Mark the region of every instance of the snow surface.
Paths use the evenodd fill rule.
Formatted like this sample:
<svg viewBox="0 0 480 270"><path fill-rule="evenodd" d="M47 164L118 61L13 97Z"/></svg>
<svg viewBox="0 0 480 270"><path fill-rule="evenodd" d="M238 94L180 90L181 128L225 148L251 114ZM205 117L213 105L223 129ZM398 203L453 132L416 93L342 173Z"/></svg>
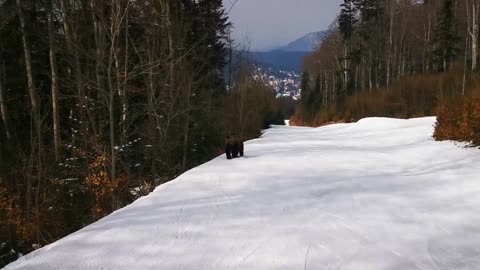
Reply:
<svg viewBox="0 0 480 270"><path fill-rule="evenodd" d="M223 156L186 173L174 181L157 188L152 194L57 242L28 255L9 265L5 269L60 269L117 269L194 270L243 269L340 269L345 270L480 269L480 150L462 148L451 142L434 142L431 137L435 118L401 120L378 118L368 118L354 124L339 124L318 128L275 127L265 132L264 137L246 143L246 158L227 161Z"/></svg>

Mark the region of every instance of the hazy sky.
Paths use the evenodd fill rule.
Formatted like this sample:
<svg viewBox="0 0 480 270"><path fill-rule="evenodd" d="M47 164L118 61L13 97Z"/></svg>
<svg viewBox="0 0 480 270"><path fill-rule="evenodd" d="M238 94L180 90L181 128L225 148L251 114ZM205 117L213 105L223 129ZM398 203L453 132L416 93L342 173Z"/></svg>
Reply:
<svg viewBox="0 0 480 270"><path fill-rule="evenodd" d="M252 50L261 50L284 45L308 33L327 29L338 13L341 0L237 0L236 4L232 9L230 13L230 19L233 23L235 27L234 34L234 38L238 41L248 40ZM223 0L227 12L235 0Z"/></svg>

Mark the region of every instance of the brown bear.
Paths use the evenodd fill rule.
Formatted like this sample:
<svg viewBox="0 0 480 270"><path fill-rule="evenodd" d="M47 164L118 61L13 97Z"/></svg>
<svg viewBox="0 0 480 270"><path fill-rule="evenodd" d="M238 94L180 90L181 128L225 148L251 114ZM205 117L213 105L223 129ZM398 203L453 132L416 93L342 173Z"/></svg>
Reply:
<svg viewBox="0 0 480 270"><path fill-rule="evenodd" d="M232 135L228 135L226 139L225 148L225 152L227 159L231 159L241 157L245 156L244 155L244 146L243 142L239 137Z"/></svg>

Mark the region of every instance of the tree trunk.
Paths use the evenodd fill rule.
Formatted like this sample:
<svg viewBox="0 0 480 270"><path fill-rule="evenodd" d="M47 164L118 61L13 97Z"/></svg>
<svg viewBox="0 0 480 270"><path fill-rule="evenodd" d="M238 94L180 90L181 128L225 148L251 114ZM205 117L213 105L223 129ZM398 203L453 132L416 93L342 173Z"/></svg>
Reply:
<svg viewBox="0 0 480 270"><path fill-rule="evenodd" d="M71 27L71 23L69 13L70 8L68 5L67 0L60 0L60 4L62 12L63 18L63 24L68 52L73 59L73 66L75 83L77 90L78 101L80 106L80 117L82 124L80 125L82 133L86 135L87 127L84 112L86 112L89 118L90 125L93 136L92 135L94 142L97 138L97 130L95 124L94 118L90 113L88 109L86 100L85 95L85 85L82 74L82 69L80 60L80 56L77 49L75 49L76 44L77 40L75 35Z"/></svg>
<svg viewBox="0 0 480 270"><path fill-rule="evenodd" d="M232 71L233 73L233 41L231 37L231 33L232 33L231 29L229 29L228 38L228 51L229 55L228 70L228 90L230 91L232 88L232 80L233 76Z"/></svg>
<svg viewBox="0 0 480 270"><path fill-rule="evenodd" d="M325 83L324 100L324 106L327 110L328 108L328 93L329 89L328 84L328 75L326 70L325 73Z"/></svg>
<svg viewBox="0 0 480 270"><path fill-rule="evenodd" d="M156 137L157 131L157 126L155 114L155 85L153 77L153 72L151 69L145 76L145 82L147 94L148 130L148 144L151 145L151 172L152 170L151 186L150 187L152 192L155 185L155 179L157 172L156 160L159 153L159 143L157 136ZM153 57L152 55L149 62L153 64ZM153 52L148 54L153 55Z"/></svg>
<svg viewBox="0 0 480 270"><path fill-rule="evenodd" d="M126 4L125 29L125 41L124 68L123 81L123 85L121 93L122 111L122 142L126 138L127 134L128 118L128 98L127 94L128 84L127 86L128 81L129 71L128 67L129 63L129 10L129 6L128 0Z"/></svg>
<svg viewBox="0 0 480 270"><path fill-rule="evenodd" d="M389 31L388 48L386 66L386 87L389 88L391 79L390 74L391 76L391 65L393 41L393 37L394 7L394 1L390 1L389 5L390 9Z"/></svg>
<svg viewBox="0 0 480 270"><path fill-rule="evenodd" d="M182 167L182 171L186 171L187 167L188 155L189 133L190 127L190 91L188 91L187 96L186 116L184 126L184 131L183 150Z"/></svg>
<svg viewBox="0 0 480 270"><path fill-rule="evenodd" d="M59 99L58 73L57 62L55 52L55 35L54 30L53 11L53 7L52 0L48 0L47 6L48 10L47 12L48 22L49 51L50 62L51 70L51 87L52 105L53 123L54 143L54 147L55 159L58 163L61 157L61 149L60 126Z"/></svg>
<svg viewBox="0 0 480 270"><path fill-rule="evenodd" d="M101 20L97 15L98 9L102 8L97 6L96 0L91 1L92 14L94 25L95 40L96 58L96 70L97 90L100 92L104 90L104 85L102 77L104 77L105 73L103 62L105 59L105 31L103 25L100 20Z"/></svg>
<svg viewBox="0 0 480 270"><path fill-rule="evenodd" d="M167 37L169 56L168 55L169 61L169 73L170 83L169 87L170 99L174 98L173 97L173 93L175 78L174 74L175 72L175 60L174 62L175 54L174 40L173 33L174 29L172 28L173 26L171 20L172 13L170 0L166 0L165 3L165 12L164 16L165 20L165 26L167 33Z"/></svg>
<svg viewBox="0 0 480 270"><path fill-rule="evenodd" d="M468 18L470 14L467 14L467 18L469 27L469 32L468 30L471 40L471 67L472 71L477 69L478 65L478 48L479 26L479 9L480 9L478 0L472 0L472 3L471 18ZM471 13L469 12L468 11L468 0L467 2L467 13Z"/></svg>
<svg viewBox="0 0 480 270"><path fill-rule="evenodd" d="M463 75L462 90L462 96L466 95L465 94L466 83L467 69L467 65L468 55L467 57L468 49L468 42L469 44L468 34L469 30L467 25L465 44L465 48L464 65ZM473 43L472 44L473 46Z"/></svg>
<svg viewBox="0 0 480 270"><path fill-rule="evenodd" d="M345 44L344 47L344 57L343 76L344 74L343 81L344 79L343 87L344 95L347 95L349 81L348 72L349 67L348 62L348 56L349 58L347 44Z"/></svg>
<svg viewBox="0 0 480 270"><path fill-rule="evenodd" d="M2 53L0 50L0 113L2 117L2 119L3 125L5 129L6 137L9 141L12 137L9 127L8 113L6 105L6 90L6 80L5 69L5 65Z"/></svg>
<svg viewBox="0 0 480 270"><path fill-rule="evenodd" d="M29 93L32 110L32 114L35 127L39 139L40 141L41 128L40 107L40 103L34 80L32 59L31 57L31 53L27 36L24 13L23 14L22 0L16 0L17 4L17 10L21 28L24 57L27 78L27 82Z"/></svg>
<svg viewBox="0 0 480 270"><path fill-rule="evenodd" d="M26 23L22 4L22 0L16 0L18 17L20 22L22 38L24 57L27 79L28 90L30 98L32 114L32 118L36 135L35 140L32 137L32 158L34 155L35 141L37 144L37 168L36 166L37 174L37 188L35 194L35 211L36 215L37 231L40 232L39 219L39 194L42 166L42 142L40 101L38 95L35 83L33 71L33 67L29 42L27 35ZM26 204L27 202L27 219L29 218L29 214L31 207L31 201L30 203L32 187L32 180L28 180L27 187ZM41 234L37 233L37 240L38 242Z"/></svg>
<svg viewBox="0 0 480 270"><path fill-rule="evenodd" d="M116 68L118 64L118 45L119 31L121 23L120 9L115 0L111 0L112 12L110 23L110 30L109 35L110 41L110 45L108 57L108 64L106 72L107 76L106 77L108 89L107 95L108 97L108 108L110 151L110 180L113 184L112 201L112 209L118 209L117 186L117 167L116 169L117 161L116 149L115 122L115 96L119 89L118 78L114 81L112 74L118 74L119 70ZM99 33L100 43L103 44L103 38L104 28L100 22L103 18L98 18L99 20L96 24ZM96 49L103 52L103 45L102 45ZM97 59L98 63L100 63L103 58Z"/></svg>

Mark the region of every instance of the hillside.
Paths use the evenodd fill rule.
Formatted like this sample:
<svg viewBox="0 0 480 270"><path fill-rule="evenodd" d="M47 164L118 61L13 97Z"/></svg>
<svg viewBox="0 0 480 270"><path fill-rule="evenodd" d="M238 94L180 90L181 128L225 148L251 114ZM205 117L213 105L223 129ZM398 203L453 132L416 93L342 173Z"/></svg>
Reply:
<svg viewBox="0 0 480 270"><path fill-rule="evenodd" d="M309 53L316 49L326 36L328 32L324 31L309 33L286 45L270 51L257 51L251 52L250 56L254 63L268 68L272 68L276 70L284 70L288 71L301 72L303 68L304 57Z"/></svg>
<svg viewBox="0 0 480 270"><path fill-rule="evenodd" d="M400 270L427 269L476 269L480 262L480 216L479 151L459 147L450 142L435 142L432 138L434 118L403 120L380 118L368 118L352 124L339 124L318 128L275 127L265 132L262 138L246 143L246 158L229 161L222 156L184 174L174 181L159 187L150 195L59 241L30 254L7 266L5 270L96 269L160 269L164 270L177 269L193 270L204 269L370 269Z"/></svg>
<svg viewBox="0 0 480 270"><path fill-rule="evenodd" d="M278 48L277 50L281 51L300 52L311 52L315 50L327 35L327 31L321 31L319 32L315 32L307 34L301 37L285 46Z"/></svg>
<svg viewBox="0 0 480 270"><path fill-rule="evenodd" d="M303 60L307 52L297 52L287 51L273 50L275 51L261 52L251 52L250 57L254 64L264 67L274 69L278 71L283 70L288 71L301 72L302 68Z"/></svg>

